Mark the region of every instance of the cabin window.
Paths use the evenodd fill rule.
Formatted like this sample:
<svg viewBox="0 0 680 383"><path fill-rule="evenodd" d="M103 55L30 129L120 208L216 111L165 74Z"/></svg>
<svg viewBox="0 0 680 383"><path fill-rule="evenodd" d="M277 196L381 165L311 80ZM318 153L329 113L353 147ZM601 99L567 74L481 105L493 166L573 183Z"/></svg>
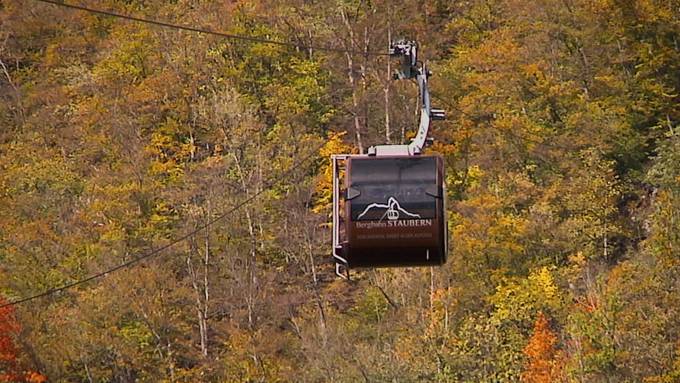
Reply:
<svg viewBox="0 0 680 383"><path fill-rule="evenodd" d="M435 157L413 157L409 158L383 158L351 159L349 182L350 188L348 192L351 203L351 217L352 221L363 220L392 220L427 219L436 217L436 196L441 188L437 184L437 163Z"/></svg>

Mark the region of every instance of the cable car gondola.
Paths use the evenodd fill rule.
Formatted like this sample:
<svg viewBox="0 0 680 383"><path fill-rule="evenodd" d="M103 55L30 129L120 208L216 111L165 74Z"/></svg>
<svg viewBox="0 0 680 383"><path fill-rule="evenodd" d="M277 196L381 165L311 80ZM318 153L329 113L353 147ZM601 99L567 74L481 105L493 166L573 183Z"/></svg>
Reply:
<svg viewBox="0 0 680 383"><path fill-rule="evenodd" d="M444 119L444 111L431 108L427 84L429 74L424 65L417 67L415 43L402 41L392 45L389 54L402 56L402 68L395 78L402 79L415 78L419 85L421 101L419 132L409 145L380 145L369 148L368 153L359 155L339 154L332 156L333 172L333 254L338 275L348 277L350 267L384 267L441 265L446 262L447 250L446 200L444 167L442 157L437 155L422 155L421 152L426 142L430 119Z"/></svg>

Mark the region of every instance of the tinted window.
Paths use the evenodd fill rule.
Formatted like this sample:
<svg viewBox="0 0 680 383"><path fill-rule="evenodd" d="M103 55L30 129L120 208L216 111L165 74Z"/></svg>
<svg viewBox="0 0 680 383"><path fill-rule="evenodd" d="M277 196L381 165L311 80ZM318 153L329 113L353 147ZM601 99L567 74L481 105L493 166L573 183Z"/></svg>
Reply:
<svg viewBox="0 0 680 383"><path fill-rule="evenodd" d="M436 198L426 192L435 193L437 189L437 165L434 157L414 157L410 158L387 158L351 159L350 187L354 192L358 191L359 195L351 200L351 220L383 220L429 218L434 218L436 209Z"/></svg>

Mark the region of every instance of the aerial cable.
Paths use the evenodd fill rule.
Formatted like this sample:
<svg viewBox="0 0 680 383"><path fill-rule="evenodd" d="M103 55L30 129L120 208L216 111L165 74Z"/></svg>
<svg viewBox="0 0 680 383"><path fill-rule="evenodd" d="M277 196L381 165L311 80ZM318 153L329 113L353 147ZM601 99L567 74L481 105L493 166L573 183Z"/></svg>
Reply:
<svg viewBox="0 0 680 383"><path fill-rule="evenodd" d="M61 285L27 297L17 299L0 305L0 309L20 304L51 295L73 288L86 283L106 276L109 274L131 267L145 260L159 255L164 251L184 241L229 216L250 203L285 179L295 171L299 169L300 165L310 160L325 144L323 141L322 144L315 148L312 152L290 167L278 177L268 183L259 191L238 203L204 224L164 245L139 256L131 260L106 270L91 275L82 279Z"/></svg>
<svg viewBox="0 0 680 383"><path fill-rule="evenodd" d="M97 9L75 4L71 4L54 0L34 0L41 2L63 7L117 18L169 28L205 34L213 35L228 39L247 41L247 42L268 44L293 47L300 49L308 49L333 52L378 56L389 56L388 53L365 51L349 50L335 47L293 43L294 42L279 41L250 36L232 34L228 33L178 24L157 20L132 16L105 10Z"/></svg>

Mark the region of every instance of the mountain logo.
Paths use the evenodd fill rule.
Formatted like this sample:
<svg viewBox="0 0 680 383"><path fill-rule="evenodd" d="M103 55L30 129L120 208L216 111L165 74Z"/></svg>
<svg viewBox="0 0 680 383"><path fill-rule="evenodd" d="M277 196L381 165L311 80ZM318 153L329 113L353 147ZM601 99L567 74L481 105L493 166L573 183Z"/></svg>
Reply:
<svg viewBox="0 0 680 383"><path fill-rule="evenodd" d="M361 219L365 215L371 210L375 208L386 209L385 213L383 215L380 219L381 220L386 217L388 220L393 221L399 219L401 213L407 216L415 218L420 218L422 217L418 214L411 213L401 207L397 199L393 197L389 197L387 204L373 203L367 206L365 210L356 218Z"/></svg>

